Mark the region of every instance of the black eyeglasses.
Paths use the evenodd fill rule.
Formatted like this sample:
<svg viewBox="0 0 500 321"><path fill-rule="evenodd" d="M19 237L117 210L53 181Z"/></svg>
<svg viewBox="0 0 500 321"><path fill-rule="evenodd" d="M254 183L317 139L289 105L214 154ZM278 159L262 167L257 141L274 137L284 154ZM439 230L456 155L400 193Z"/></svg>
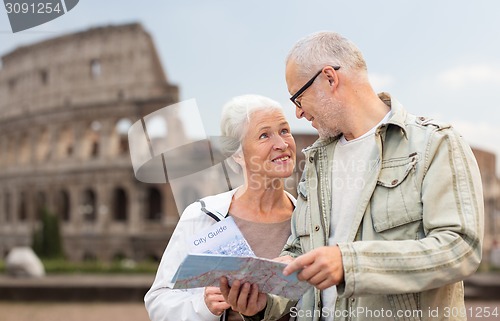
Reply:
<svg viewBox="0 0 500 321"><path fill-rule="evenodd" d="M302 108L301 104L297 99L300 95L312 85L314 81L319 75L323 70L325 68L323 68L317 72L311 79L294 94L290 99L298 108ZM340 68L340 66L330 66L335 70L339 70Z"/></svg>

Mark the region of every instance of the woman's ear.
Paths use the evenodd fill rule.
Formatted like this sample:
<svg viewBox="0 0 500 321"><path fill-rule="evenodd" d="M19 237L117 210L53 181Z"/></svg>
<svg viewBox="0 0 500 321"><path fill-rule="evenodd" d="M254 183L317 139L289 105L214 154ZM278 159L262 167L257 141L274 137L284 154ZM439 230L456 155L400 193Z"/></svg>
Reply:
<svg viewBox="0 0 500 321"><path fill-rule="evenodd" d="M245 163L242 151L238 151L240 152L237 152L231 156L235 162L241 166L243 168L245 164Z"/></svg>

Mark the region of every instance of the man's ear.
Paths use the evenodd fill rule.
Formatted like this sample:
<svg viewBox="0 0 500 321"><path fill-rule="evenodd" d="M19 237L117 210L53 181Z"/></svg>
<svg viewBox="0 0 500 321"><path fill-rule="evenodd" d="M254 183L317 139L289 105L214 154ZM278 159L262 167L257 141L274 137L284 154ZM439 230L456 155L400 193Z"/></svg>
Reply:
<svg viewBox="0 0 500 321"><path fill-rule="evenodd" d="M337 73L332 67L328 66L327 68L326 66L323 72L324 72L329 82L330 86L335 87L338 85L338 75Z"/></svg>

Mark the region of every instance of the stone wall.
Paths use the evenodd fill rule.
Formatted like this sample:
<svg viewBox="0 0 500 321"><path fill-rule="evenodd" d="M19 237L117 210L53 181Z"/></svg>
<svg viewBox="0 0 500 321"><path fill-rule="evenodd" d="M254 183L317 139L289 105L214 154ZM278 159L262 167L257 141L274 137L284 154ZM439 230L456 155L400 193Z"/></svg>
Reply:
<svg viewBox="0 0 500 321"><path fill-rule="evenodd" d="M90 29L17 49L2 57L2 68L0 72L0 188L0 255L4 255L15 245L31 245L32 232L39 222L41 208L45 207L60 217L66 255L73 260L98 258L106 261L118 256L139 259L160 255L178 219L178 215L168 186L144 184L135 179L131 165L127 137L128 127L143 116L178 101L178 88L168 82L149 34L138 23Z"/></svg>

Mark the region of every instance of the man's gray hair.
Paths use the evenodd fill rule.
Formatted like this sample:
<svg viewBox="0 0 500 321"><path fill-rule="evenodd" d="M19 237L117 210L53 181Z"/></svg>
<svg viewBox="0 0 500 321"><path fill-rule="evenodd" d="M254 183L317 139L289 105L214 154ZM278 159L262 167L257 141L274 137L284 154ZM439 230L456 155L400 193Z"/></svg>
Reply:
<svg viewBox="0 0 500 321"><path fill-rule="evenodd" d="M297 71L300 76L310 75L315 72L328 65L340 66L342 71L347 70L356 71L366 73L367 68L366 63L361 52L354 43L338 33L326 31L322 31L307 36L299 40L290 51L286 59L287 64L292 60L297 66Z"/></svg>
<svg viewBox="0 0 500 321"><path fill-rule="evenodd" d="M225 104L223 108L220 127L222 136L228 138L224 144L223 143L224 154L231 155L241 152L241 143L245 136L250 118L254 112L262 110L273 110L277 109L281 111L283 110L281 105L277 102L267 97L251 94L253 95L243 95L235 97ZM228 165L237 173L241 173L241 166L230 156L227 160Z"/></svg>

